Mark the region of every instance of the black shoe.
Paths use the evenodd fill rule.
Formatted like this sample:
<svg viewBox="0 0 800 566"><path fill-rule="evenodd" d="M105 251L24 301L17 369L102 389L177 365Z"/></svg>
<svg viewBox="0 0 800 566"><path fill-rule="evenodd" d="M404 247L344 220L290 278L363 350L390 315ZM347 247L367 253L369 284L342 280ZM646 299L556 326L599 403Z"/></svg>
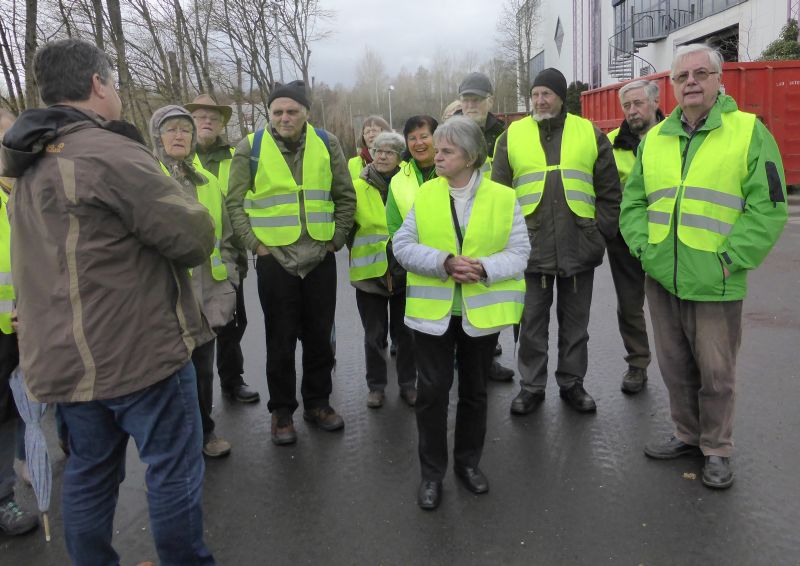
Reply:
<svg viewBox="0 0 800 566"><path fill-rule="evenodd" d="M705 486L715 489L727 489L733 484L734 476L731 467L730 458L717 456L705 456L705 464L702 471L702 481Z"/></svg>
<svg viewBox="0 0 800 566"><path fill-rule="evenodd" d="M543 390L538 390L534 392L531 392L525 389L522 389L512 402L510 408L511 414L524 415L532 412L544 401L545 393Z"/></svg>
<svg viewBox="0 0 800 566"><path fill-rule="evenodd" d="M514 376L514 371L511 369L503 366L496 361L493 361L488 375L488 379L494 381L503 382L507 382L512 380Z"/></svg>
<svg viewBox="0 0 800 566"><path fill-rule="evenodd" d="M560 397L564 400L575 410L579 412L587 413L596 411L596 404L593 398L588 394L580 383L577 383L568 389L560 389L559 393Z"/></svg>
<svg viewBox="0 0 800 566"><path fill-rule="evenodd" d="M455 475L459 478L467 489L473 493L478 494L483 494L488 492L489 488L488 480L480 469L476 467L466 467L464 468L454 468Z"/></svg>
<svg viewBox="0 0 800 566"><path fill-rule="evenodd" d="M429 510L433 510L437 508L441 502L442 492L442 483L438 481L422 480L418 489L417 500L418 504L422 509Z"/></svg>
<svg viewBox="0 0 800 566"><path fill-rule="evenodd" d="M389 350L390 356L396 356L397 354L397 346L394 342L390 345Z"/></svg>
<svg viewBox="0 0 800 566"><path fill-rule="evenodd" d="M672 459L684 456L698 456L702 454L699 447L685 443L676 437L672 435L666 442L660 443L649 443L645 445L644 452L646 456L656 459Z"/></svg>
<svg viewBox="0 0 800 566"><path fill-rule="evenodd" d="M250 388L246 383L242 382L242 383L231 388L222 388L223 395L229 398L242 403L252 403L260 401L260 394L256 391Z"/></svg>
<svg viewBox="0 0 800 566"><path fill-rule="evenodd" d="M632 366L624 373L621 388L622 392L629 394L635 394L641 391L644 387L648 379L646 369L642 368L637 368Z"/></svg>
<svg viewBox="0 0 800 566"><path fill-rule="evenodd" d="M503 350L501 344L499 343L497 343L495 347L494 354L494 356L498 356L502 355Z"/></svg>

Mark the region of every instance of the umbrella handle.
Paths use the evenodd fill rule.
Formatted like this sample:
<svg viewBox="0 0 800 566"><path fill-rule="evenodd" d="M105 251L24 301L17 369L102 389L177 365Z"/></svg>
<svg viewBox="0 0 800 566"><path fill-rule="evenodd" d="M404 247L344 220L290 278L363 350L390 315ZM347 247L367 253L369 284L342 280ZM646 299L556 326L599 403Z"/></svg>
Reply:
<svg viewBox="0 0 800 566"><path fill-rule="evenodd" d="M45 512L46 513L42 513L42 516L45 534L46 542L50 542L51 540L50 527L49 523L48 514Z"/></svg>

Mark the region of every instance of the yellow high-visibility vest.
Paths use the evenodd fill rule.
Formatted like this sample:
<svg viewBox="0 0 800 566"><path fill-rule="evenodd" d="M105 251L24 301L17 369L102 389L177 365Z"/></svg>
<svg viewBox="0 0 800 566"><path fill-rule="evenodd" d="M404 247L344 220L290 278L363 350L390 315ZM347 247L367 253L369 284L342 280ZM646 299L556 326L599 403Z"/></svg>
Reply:
<svg viewBox="0 0 800 566"><path fill-rule="evenodd" d="M362 170L366 165L361 155L357 155L348 161L348 169L352 180L354 181L359 178Z"/></svg>
<svg viewBox="0 0 800 566"><path fill-rule="evenodd" d="M378 190L370 185L364 179L355 179L354 186L357 199L357 206L353 221L357 227L350 253L350 281L356 281L383 276L388 268L388 261L386 249L389 238L389 233L387 225L385 205Z"/></svg>
<svg viewBox="0 0 800 566"><path fill-rule="evenodd" d="M567 113L562 136L560 163L555 165L548 165L545 154L540 142L538 123L530 116L512 123L507 130L508 156L513 173L513 187L516 191L519 203L525 216L532 214L538 206L543 194L547 172L556 170L560 171L567 204L574 214L580 217L595 218L595 194L593 184L593 170L598 154L594 128L590 121Z"/></svg>
<svg viewBox="0 0 800 566"><path fill-rule="evenodd" d="M301 234L300 201L301 191L304 203L306 227L309 235L317 241L331 241L335 232L334 205L331 195L331 188L333 180L329 152L324 142L309 123L306 129L302 171L302 185L297 184L285 160L268 129L263 134L257 170L253 186L244 199L244 208L249 217L254 234L265 246L283 246L291 244L298 240ZM248 136L252 147L255 133Z"/></svg>
<svg viewBox="0 0 800 566"><path fill-rule="evenodd" d="M212 278L217 281L225 281L228 277L228 272L221 255L222 224L222 217L223 197L215 176L195 163L195 170L207 180L206 184L196 186L198 202L206 208L214 222L215 242L210 258ZM168 176L172 176L165 165L161 163L162 171Z"/></svg>
<svg viewBox="0 0 800 566"><path fill-rule="evenodd" d="M505 249L512 229L516 195L506 187L483 178L477 190L470 217L464 236L462 255L475 258L489 256ZM461 285L464 313L471 326L484 329L519 323L522 314L525 291L525 277L493 283L490 287L481 282ZM442 177L423 183L414 204L416 223L420 243L455 255L459 254L452 217L448 181ZM406 293L406 315L413 318L437 321L447 316L452 310L456 283L450 276L446 281L409 272Z"/></svg>
<svg viewBox="0 0 800 566"><path fill-rule="evenodd" d="M632 170L636 159L636 155L634 151L613 147L616 138L620 131L620 127L606 134L612 146L614 156L621 183L621 187L624 191L624 186L630 173Z"/></svg>
<svg viewBox="0 0 800 566"><path fill-rule="evenodd" d="M7 213L7 207L8 195L0 188L0 331L5 334L12 334L14 331L11 322L11 317L14 306L15 295L12 282L11 261L11 255L10 226Z"/></svg>
<svg viewBox="0 0 800 566"><path fill-rule="evenodd" d="M232 158L235 152L235 148L230 148L231 158L223 160L219 164L218 174L215 176L218 182L219 189L225 197L227 196L231 164L232 162ZM202 163L197 154L196 153L193 162L196 169L203 169L210 174L214 174L203 167Z"/></svg>
<svg viewBox="0 0 800 566"><path fill-rule="evenodd" d="M665 121L657 125L646 136L641 150L645 191L648 203L648 243L658 243L667 238L674 220L676 200L680 199L676 227L677 237L688 247L702 251L717 252L743 211L745 202L741 186L748 173L748 153L756 118L754 114L736 111L721 114L722 126L710 131L696 152L684 176L680 140L679 136L659 135Z"/></svg>

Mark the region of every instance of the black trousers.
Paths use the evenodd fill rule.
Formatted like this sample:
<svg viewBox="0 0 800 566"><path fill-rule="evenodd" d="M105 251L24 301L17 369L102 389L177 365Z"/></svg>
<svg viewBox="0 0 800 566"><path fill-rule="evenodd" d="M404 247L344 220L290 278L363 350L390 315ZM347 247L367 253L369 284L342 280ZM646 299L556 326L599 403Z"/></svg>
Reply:
<svg viewBox="0 0 800 566"><path fill-rule="evenodd" d="M356 301L364 330L364 343L366 366L366 380L370 391L383 391L387 384L386 335L389 328L397 349L397 359L396 364L399 389L414 388L416 380L416 369L414 357L412 332L404 325L405 299L405 292L389 296L369 293L356 289Z"/></svg>
<svg viewBox="0 0 800 566"><path fill-rule="evenodd" d="M526 273L526 294L521 326L518 360L522 387L528 391L544 390L547 382L550 313L553 300L553 286L557 288L556 310L558 325L558 361L555 375L559 387L565 389L583 381L588 367L588 327L592 297L594 270L590 269L568 278L563 278L535 273Z"/></svg>
<svg viewBox="0 0 800 566"><path fill-rule="evenodd" d="M459 368L457 409L455 427L454 450L454 465L459 468L477 466L481 458L486 433L487 411L486 383L499 333L481 337L470 337L463 330L461 317L453 316L445 335L435 336L414 330L414 340L418 374L416 412L419 440L418 446L422 479L441 482L446 472L448 461L447 428L449 393L454 377L454 353Z"/></svg>
<svg viewBox="0 0 800 566"><path fill-rule="evenodd" d="M638 259L632 256L621 234L607 244L608 258L617 298L617 314L619 330L627 353L625 359L629 366L643 369L647 368L651 360L651 355L644 312L645 290L645 274Z"/></svg>
<svg viewBox="0 0 800 566"><path fill-rule="evenodd" d="M197 388L201 419L204 438L214 431L215 423L211 417L211 413L213 404L213 387L215 340L212 340L204 344L195 348L192 354L192 362L195 368L197 380Z"/></svg>
<svg viewBox="0 0 800 566"><path fill-rule="evenodd" d="M292 413L297 409L296 390L295 352L298 339L302 340L302 358L303 372L301 391L304 406L306 410L328 406L332 385L331 374L334 364L334 354L331 342L331 336L335 315L337 275L334 254L329 252L324 260L303 278L289 274L272 255L258 257L257 267L259 297L264 314L267 356L266 372L270 398L267 410Z"/></svg>
<svg viewBox="0 0 800 566"><path fill-rule="evenodd" d="M240 343L246 329L247 323L243 288L244 278L242 278L236 292L236 308L233 320L218 331L216 341L216 363L222 389L231 390L243 384L244 361Z"/></svg>

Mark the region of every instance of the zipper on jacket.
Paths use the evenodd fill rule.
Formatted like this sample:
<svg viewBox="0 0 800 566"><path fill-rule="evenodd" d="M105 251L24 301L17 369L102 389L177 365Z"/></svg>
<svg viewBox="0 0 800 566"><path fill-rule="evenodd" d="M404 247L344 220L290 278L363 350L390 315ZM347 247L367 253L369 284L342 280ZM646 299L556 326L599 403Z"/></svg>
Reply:
<svg viewBox="0 0 800 566"><path fill-rule="evenodd" d="M722 259L718 257L718 261L719 261L722 279L722 283L723 287L722 292L722 296L724 297L726 293L726 289L727 281L725 275L725 270L724 265Z"/></svg>
<svg viewBox="0 0 800 566"><path fill-rule="evenodd" d="M678 225L679 203L683 196L683 192L679 190L680 194L680 199L676 198L673 213L674 230L673 247L673 256L674 260L673 267L673 285L676 297L678 294L677 280L678 260ZM682 155L682 160L681 187L683 187L686 174L686 161L691 142L695 135L696 130L690 135Z"/></svg>

